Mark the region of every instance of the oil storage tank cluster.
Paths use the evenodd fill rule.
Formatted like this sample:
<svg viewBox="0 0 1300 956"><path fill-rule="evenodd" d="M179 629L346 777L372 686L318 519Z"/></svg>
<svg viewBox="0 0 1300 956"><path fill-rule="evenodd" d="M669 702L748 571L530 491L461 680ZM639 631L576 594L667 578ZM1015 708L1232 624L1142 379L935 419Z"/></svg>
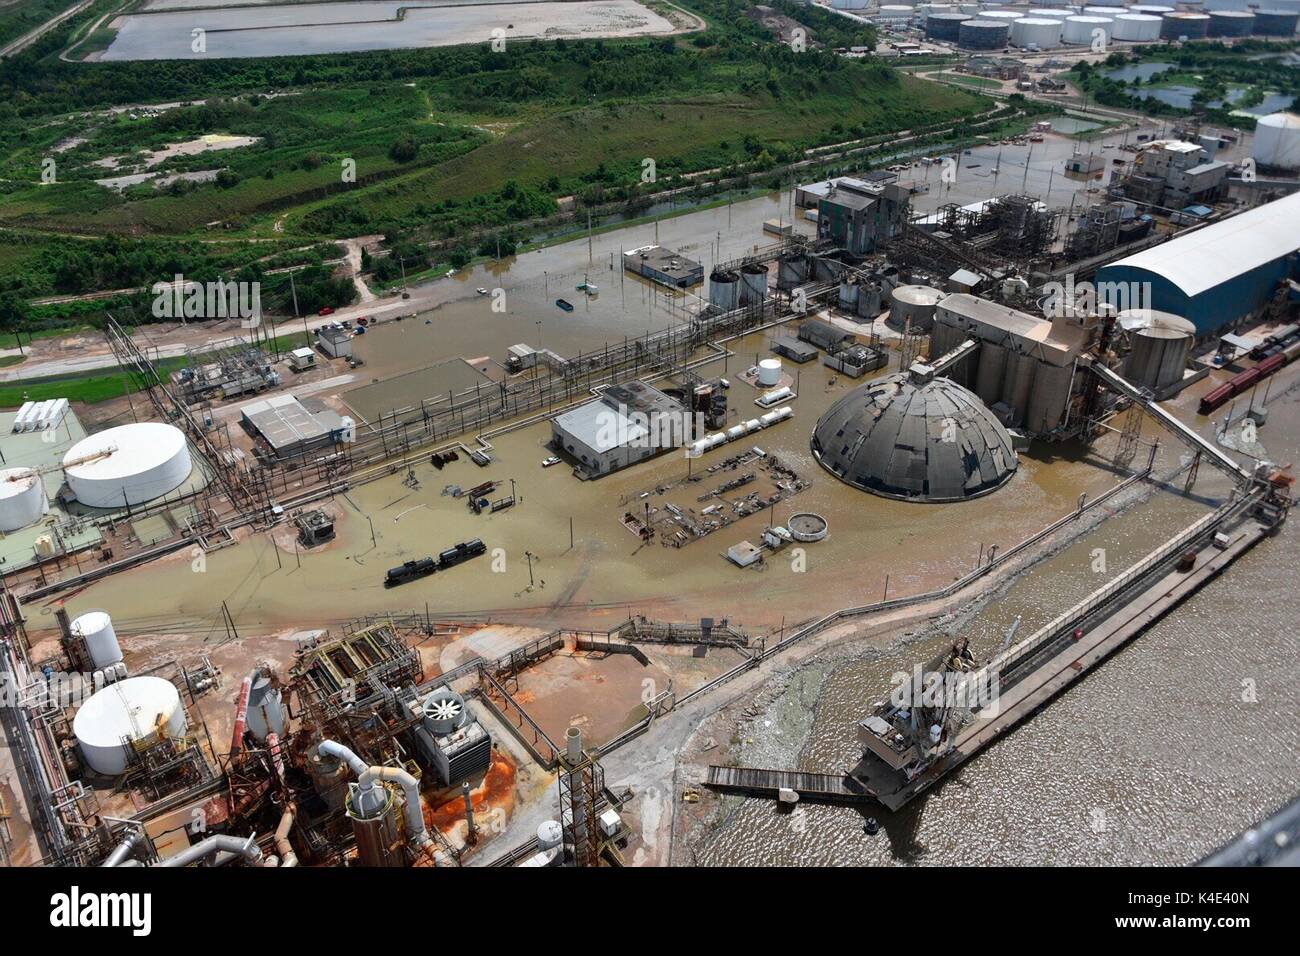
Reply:
<svg viewBox="0 0 1300 956"><path fill-rule="evenodd" d="M1112 31L1112 38L1116 40L1139 42L1145 42L1157 40L1160 34L1162 21L1159 16L1129 13L1116 15Z"/></svg>
<svg viewBox="0 0 1300 956"><path fill-rule="evenodd" d="M1109 40L1114 21L1111 17L1081 15L1068 18L1064 22L1062 37L1065 43L1073 45L1090 45L1099 39Z"/></svg>
<svg viewBox="0 0 1300 956"><path fill-rule="evenodd" d="M1261 118L1257 123L1251 154L1258 166L1290 172L1300 171L1300 115L1288 112L1280 112Z"/></svg>
<svg viewBox="0 0 1300 956"><path fill-rule="evenodd" d="M724 312L735 310L740 307L740 276L736 272L716 269L711 272L709 279L709 300L711 305Z"/></svg>
<svg viewBox="0 0 1300 956"><path fill-rule="evenodd" d="M173 738L183 736L187 728L187 718L178 689L167 680L152 676L140 676L126 679L100 690L89 698L76 713L73 720L73 732L85 762L93 770L106 776L115 776L127 770L131 748L154 739L161 733Z"/></svg>
<svg viewBox="0 0 1300 956"><path fill-rule="evenodd" d="M1209 13L1208 36L1213 37L1226 37L1233 38L1250 36L1254 28L1255 14L1244 10L1214 10Z"/></svg>
<svg viewBox="0 0 1300 956"><path fill-rule="evenodd" d="M1195 326L1189 321L1171 313L1152 310L1126 310L1117 316L1118 325L1128 333L1130 350L1124 364L1122 375L1131 382L1150 389L1158 399L1169 396L1182 382L1189 354L1195 338Z"/></svg>
<svg viewBox="0 0 1300 956"><path fill-rule="evenodd" d="M1207 36L1210 18L1206 14L1186 12L1176 12L1162 15L1161 38L1175 40L1185 36L1188 40L1202 39Z"/></svg>
<svg viewBox="0 0 1300 956"><path fill-rule="evenodd" d="M184 483L191 473L192 464L185 434L172 425L154 422L142 422L114 427L87 437L73 446L64 457L63 466L68 485L77 501L90 507L115 508L139 504L160 497Z"/></svg>
<svg viewBox="0 0 1300 956"><path fill-rule="evenodd" d="M1255 11L1255 18L1253 28L1253 34L1258 36L1287 37L1293 36L1297 31L1297 27L1300 22L1300 10L1290 10L1274 8L1260 8Z"/></svg>
<svg viewBox="0 0 1300 956"><path fill-rule="evenodd" d="M17 467L0 470L0 532L9 533L29 526L40 520L48 511L48 500L40 473L28 468Z"/></svg>
<svg viewBox="0 0 1300 956"><path fill-rule="evenodd" d="M778 259L778 266L777 287L780 291L789 292L807 282L809 271L809 262L806 255L799 253L789 253Z"/></svg>
<svg viewBox="0 0 1300 956"><path fill-rule="evenodd" d="M925 22L925 32L927 37L931 39L953 42L958 42L961 25L974 19L974 15L967 13L943 13L929 15Z"/></svg>
<svg viewBox="0 0 1300 956"><path fill-rule="evenodd" d="M979 50L999 50L1004 48L1009 41L1010 26L1007 21L980 19L968 20L959 25L958 45L964 49Z"/></svg>
<svg viewBox="0 0 1300 956"><path fill-rule="evenodd" d="M1014 474L1018 464L1010 435L986 406L968 390L922 365L864 384L836 401L820 418L812 436L811 449L818 462L833 475L851 486L886 497L919 502L954 502L985 495L1004 485Z"/></svg>
<svg viewBox="0 0 1300 956"><path fill-rule="evenodd" d="M1059 19L1035 16L1018 19L1012 25L1010 37L1012 45L1023 48L1035 48L1041 50L1054 48L1060 45L1063 28L1063 21Z"/></svg>

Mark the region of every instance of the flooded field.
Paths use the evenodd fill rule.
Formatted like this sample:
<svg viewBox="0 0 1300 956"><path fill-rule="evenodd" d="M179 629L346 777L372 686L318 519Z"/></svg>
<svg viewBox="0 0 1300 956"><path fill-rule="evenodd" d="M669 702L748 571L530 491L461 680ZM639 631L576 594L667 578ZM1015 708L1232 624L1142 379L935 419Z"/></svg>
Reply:
<svg viewBox="0 0 1300 956"><path fill-rule="evenodd" d="M394 0L348 0L330 3L270 3L235 6L205 4L203 11L182 9L172 4L151 7L151 12L125 15L112 22L118 33L101 60L128 60L260 57L444 46L487 41L498 35L510 39L550 39L662 35L674 32L672 23L633 0L473 4L411 4ZM204 48L196 50L193 30L204 30Z"/></svg>
<svg viewBox="0 0 1300 956"><path fill-rule="evenodd" d="M1179 865L1193 862L1295 795L1294 755L1300 744L1294 689L1300 678L1300 601L1292 585L1300 551L1300 529L1291 521L1278 537L1255 548L1226 574L928 795L895 815L872 810L885 828L874 838L863 833L863 815L851 809L803 805L792 815L777 813L770 802L727 797L714 830L681 853L680 861L706 864ZM941 650L946 639L935 637L885 649L863 649L843 660L815 662L797 671L765 712L738 728L740 764L832 771L850 765L858 755L853 727L870 703L888 691L890 675ZM1006 589L964 625L981 653L993 648L1017 615L1024 635L1099 584L1095 555L1102 548L1110 577L1203 513L1210 503L1164 491L1120 518L1107 522ZM1294 390L1270 405L1268 451L1278 461L1293 461L1300 452L1300 392ZM1216 500L1225 492L1222 480L1198 483L1198 495Z"/></svg>

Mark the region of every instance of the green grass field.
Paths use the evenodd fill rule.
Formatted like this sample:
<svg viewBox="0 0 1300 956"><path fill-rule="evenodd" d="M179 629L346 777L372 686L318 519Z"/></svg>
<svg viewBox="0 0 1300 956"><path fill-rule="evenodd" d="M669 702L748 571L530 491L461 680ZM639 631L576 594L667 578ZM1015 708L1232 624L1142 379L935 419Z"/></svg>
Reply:
<svg viewBox="0 0 1300 956"><path fill-rule="evenodd" d="M29 32L75 4L76 0L17 0L17 2L0 6L0 46Z"/></svg>

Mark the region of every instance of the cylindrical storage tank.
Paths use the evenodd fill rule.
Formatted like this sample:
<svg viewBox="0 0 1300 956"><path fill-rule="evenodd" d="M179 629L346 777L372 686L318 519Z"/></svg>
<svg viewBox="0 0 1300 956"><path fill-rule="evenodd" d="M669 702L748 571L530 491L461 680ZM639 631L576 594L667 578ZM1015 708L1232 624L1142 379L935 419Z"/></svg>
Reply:
<svg viewBox="0 0 1300 956"><path fill-rule="evenodd" d="M740 301L742 306L761 305L766 301L768 280L767 267L761 264L751 264L743 267L741 272Z"/></svg>
<svg viewBox="0 0 1300 956"><path fill-rule="evenodd" d="M1039 362L1035 375L1024 423L1027 430L1034 435L1051 431L1061 423L1068 403L1070 386L1074 371L1073 364L1059 367Z"/></svg>
<svg viewBox="0 0 1300 956"><path fill-rule="evenodd" d="M757 377L759 385L769 387L776 385L780 380L782 372L781 362L777 359L764 359L759 362Z"/></svg>
<svg viewBox="0 0 1300 956"><path fill-rule="evenodd" d="M958 44L961 48L976 50L999 50L1006 46L1009 38L1010 28L1009 22L979 18L965 21L959 26Z"/></svg>
<svg viewBox="0 0 1300 956"><path fill-rule="evenodd" d="M933 15L927 18L925 25L925 31L928 38L953 42L957 41L961 24L974 19L973 15L969 13L946 13Z"/></svg>
<svg viewBox="0 0 1300 956"><path fill-rule="evenodd" d="M990 10L981 12L978 19L992 20L1015 21L1021 19L1025 16L1025 12L1005 10Z"/></svg>
<svg viewBox="0 0 1300 956"><path fill-rule="evenodd" d="M1102 7L1111 9L1124 7L1127 0L1091 0L1090 6Z"/></svg>
<svg viewBox="0 0 1300 956"><path fill-rule="evenodd" d="M1110 31L1114 22L1112 18L1095 16L1074 16L1065 20L1062 37L1065 43L1075 45L1090 45L1100 38L1104 38L1107 42L1110 37Z"/></svg>
<svg viewBox="0 0 1300 956"><path fill-rule="evenodd" d="M1053 19L1062 22L1072 16L1076 15L1075 11L1067 8L1048 8L1032 9L1030 18L1035 19Z"/></svg>
<svg viewBox="0 0 1300 956"><path fill-rule="evenodd" d="M563 838L563 827L558 821L548 820L539 825L537 832L537 839L540 849L547 850L560 845ZM844 0L836 0L837 3Z"/></svg>
<svg viewBox="0 0 1300 956"><path fill-rule="evenodd" d="M1255 36L1288 37L1294 35L1300 22L1300 11L1292 11L1274 8L1261 8L1255 11L1255 18L1253 30Z"/></svg>
<svg viewBox="0 0 1300 956"><path fill-rule="evenodd" d="M714 269L711 274L709 281L709 300L711 305L725 312L738 308L740 303L740 295L739 291L740 279L738 274L734 272Z"/></svg>
<svg viewBox="0 0 1300 956"><path fill-rule="evenodd" d="M778 271L777 286L779 290L788 292L805 283L808 275L808 259L802 255L788 255L781 257L778 261Z"/></svg>
<svg viewBox="0 0 1300 956"><path fill-rule="evenodd" d="M191 458L184 433L172 425L153 422L141 422L114 427L87 437L73 446L64 457L63 463L68 485L79 502L89 507L116 508L138 504L157 498L173 490L186 481L191 473Z"/></svg>
<svg viewBox="0 0 1300 956"><path fill-rule="evenodd" d="M905 23L911 19L913 12L913 7L894 4L880 6L877 13L872 16L875 21L895 25Z"/></svg>
<svg viewBox="0 0 1300 956"><path fill-rule="evenodd" d="M1007 349L987 341L981 343L973 390L985 404L991 406L1000 400L1006 375ZM972 364L968 362L960 364Z"/></svg>
<svg viewBox="0 0 1300 956"><path fill-rule="evenodd" d="M1121 14L1116 17L1112 33L1112 38L1118 40L1141 42L1158 40L1162 22L1159 16L1139 14Z"/></svg>
<svg viewBox="0 0 1300 956"><path fill-rule="evenodd" d="M1171 13L1175 11L1175 7L1170 6L1152 5L1134 5L1128 8L1130 13L1149 15L1159 17L1167 13Z"/></svg>
<svg viewBox="0 0 1300 956"><path fill-rule="evenodd" d="M169 737L182 737L187 729L186 717L178 689L167 680L152 676L139 676L117 682L92 695L74 715L73 732L86 764L99 773L109 777L121 774L127 767L129 750L134 744L153 738L161 725Z"/></svg>
<svg viewBox="0 0 1300 956"><path fill-rule="evenodd" d="M890 311L890 324L899 329L907 328L909 321L913 332L928 332L933 328L935 310L944 293L932 287L923 285L904 285L894 289L891 296Z"/></svg>
<svg viewBox="0 0 1300 956"><path fill-rule="evenodd" d="M260 741L265 742L269 734L274 733L283 739L286 727L286 719L281 692L273 684L269 676L262 673L252 682L246 724L248 730Z"/></svg>
<svg viewBox="0 0 1300 956"><path fill-rule="evenodd" d="M858 286L856 282L844 281L840 283L838 291L838 307L843 311L852 313L856 313L857 302L858 298Z"/></svg>
<svg viewBox="0 0 1300 956"><path fill-rule="evenodd" d="M1254 26L1255 14L1242 10L1215 10L1209 13L1208 36L1213 37L1243 37L1251 35Z"/></svg>
<svg viewBox="0 0 1300 956"><path fill-rule="evenodd" d="M1176 12L1162 16L1161 39L1177 40L1183 36L1190 40L1201 39L1207 35L1209 24L1209 15L1196 13Z"/></svg>
<svg viewBox="0 0 1300 956"><path fill-rule="evenodd" d="M1156 392L1182 380L1187 361L1196 334L1195 325L1176 314L1152 310L1134 309L1120 312L1116 321L1129 335L1130 350L1123 367L1123 376L1135 384L1144 386Z"/></svg>
<svg viewBox="0 0 1300 956"><path fill-rule="evenodd" d="M34 524L48 511L48 501L41 476L30 468L7 468L0 471L0 532L9 533Z"/></svg>
<svg viewBox="0 0 1300 956"><path fill-rule="evenodd" d="M106 668L123 660L123 655L109 614L101 610L93 610L80 615L71 622L72 633L83 640L94 669Z"/></svg>
<svg viewBox="0 0 1300 956"><path fill-rule="evenodd" d="M1300 170L1300 114L1281 112L1262 117L1257 123L1251 154L1258 166L1292 172Z"/></svg>
<svg viewBox="0 0 1300 956"><path fill-rule="evenodd" d="M1246 11L1249 7L1249 0L1203 0L1203 8L1207 13L1213 11Z"/></svg>
<svg viewBox="0 0 1300 956"><path fill-rule="evenodd" d="M1062 20L1049 18L1027 17L1014 22L1011 31L1011 41L1013 45L1024 48L1035 47L1040 50L1048 49L1059 46L1063 27Z"/></svg>

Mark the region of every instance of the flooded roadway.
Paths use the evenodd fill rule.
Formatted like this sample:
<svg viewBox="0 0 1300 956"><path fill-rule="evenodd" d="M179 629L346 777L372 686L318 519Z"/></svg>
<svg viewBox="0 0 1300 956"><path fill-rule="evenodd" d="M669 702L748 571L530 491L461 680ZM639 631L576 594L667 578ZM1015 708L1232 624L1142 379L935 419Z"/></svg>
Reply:
<svg viewBox="0 0 1300 956"><path fill-rule="evenodd" d="M967 763L951 778L895 815L872 810L885 828L875 838L864 834L862 814L855 809L804 805L793 815L778 814L770 802L728 796L716 828L682 855L700 864L1152 865L1192 863L1294 796L1300 785L1296 686L1300 683L1300 597L1295 590L1295 569L1300 561L1300 528L1291 520L1280 535L1243 556L1229 571L1006 737ZM737 763L831 771L853 765L859 753L854 737L856 720L889 690L890 675L942 650L945 640L930 638L882 651L867 649L846 660L813 662L801 670L767 712L743 726ZM1015 616L1022 616L1022 637L1204 513L1207 505L1167 491L1102 526L1027 574L977 613L968 626L978 653L996 649ZM1272 459L1288 463L1300 456L1300 390L1273 400L1264 441ZM1221 479L1203 480L1196 492L1218 499L1225 489ZM1106 575L1094 570L1097 549L1105 549Z"/></svg>

